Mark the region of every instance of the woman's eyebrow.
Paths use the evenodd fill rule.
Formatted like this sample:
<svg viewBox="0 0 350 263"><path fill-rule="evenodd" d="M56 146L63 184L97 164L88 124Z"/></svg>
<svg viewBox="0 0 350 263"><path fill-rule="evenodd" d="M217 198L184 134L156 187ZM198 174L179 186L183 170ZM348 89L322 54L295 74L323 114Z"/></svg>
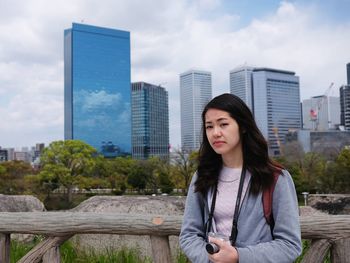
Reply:
<svg viewBox="0 0 350 263"><path fill-rule="evenodd" d="M225 121L229 119L225 117L221 117L221 118L214 120L215 121L213 122ZM213 121L209 120L210 121L205 121L206 125L208 123L212 123Z"/></svg>
<svg viewBox="0 0 350 263"><path fill-rule="evenodd" d="M217 119L217 121L228 120L228 118L224 117L220 117L222 118Z"/></svg>

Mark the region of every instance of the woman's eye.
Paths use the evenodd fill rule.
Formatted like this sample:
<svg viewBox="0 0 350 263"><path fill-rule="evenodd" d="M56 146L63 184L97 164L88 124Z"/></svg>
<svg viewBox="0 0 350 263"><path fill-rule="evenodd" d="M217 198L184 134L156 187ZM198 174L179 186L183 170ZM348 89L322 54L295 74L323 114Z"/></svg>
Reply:
<svg viewBox="0 0 350 263"><path fill-rule="evenodd" d="M222 128L223 126L227 126L229 124L227 123L223 123L221 124Z"/></svg>
<svg viewBox="0 0 350 263"><path fill-rule="evenodd" d="M207 124L206 129L209 129L213 127L211 125L208 125Z"/></svg>

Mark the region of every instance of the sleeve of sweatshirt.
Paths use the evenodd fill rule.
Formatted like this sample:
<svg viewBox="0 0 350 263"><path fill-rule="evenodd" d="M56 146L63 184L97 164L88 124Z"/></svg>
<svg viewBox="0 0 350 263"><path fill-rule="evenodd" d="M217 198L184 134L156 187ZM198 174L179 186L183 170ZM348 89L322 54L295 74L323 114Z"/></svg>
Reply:
<svg viewBox="0 0 350 263"><path fill-rule="evenodd" d="M271 262L288 263L293 262L300 254L302 249L301 240L301 235L299 219L299 211L296 193L293 181L289 173L284 170L282 175L279 178L275 187L273 197L273 216L275 221L275 225L273 229L274 240L240 248L237 248L239 256L239 263L255 263L262 262L267 263Z"/></svg>
<svg viewBox="0 0 350 263"><path fill-rule="evenodd" d="M184 214L181 231L179 238L180 246L190 261L194 263L204 263L209 262L208 255L205 248L205 233L204 210L204 200L203 196L199 193L194 191L194 183L197 177L195 173L192 179L188 192L186 201Z"/></svg>

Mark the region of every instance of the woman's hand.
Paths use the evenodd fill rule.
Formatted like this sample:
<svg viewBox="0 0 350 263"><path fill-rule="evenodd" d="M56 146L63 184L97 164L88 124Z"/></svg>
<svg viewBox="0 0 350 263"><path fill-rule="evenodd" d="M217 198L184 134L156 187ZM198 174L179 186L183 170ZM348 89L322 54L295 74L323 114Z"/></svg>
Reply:
<svg viewBox="0 0 350 263"><path fill-rule="evenodd" d="M216 238L210 237L209 239L211 243L213 243L217 245L220 249L218 253L212 254L208 254L209 256L210 261L214 263L238 263L238 253L235 247L231 246L232 245L228 241L224 241Z"/></svg>

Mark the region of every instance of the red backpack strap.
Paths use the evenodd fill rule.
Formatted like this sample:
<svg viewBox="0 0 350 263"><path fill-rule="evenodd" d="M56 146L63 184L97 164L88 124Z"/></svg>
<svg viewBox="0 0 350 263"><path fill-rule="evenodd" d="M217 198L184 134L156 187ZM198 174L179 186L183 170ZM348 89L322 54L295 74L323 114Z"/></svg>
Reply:
<svg viewBox="0 0 350 263"><path fill-rule="evenodd" d="M264 190L263 192L262 199L263 204L264 216L268 224L273 227L274 223L273 215L272 211L273 195L273 194L278 178L282 171L279 167L278 169L273 175L273 184L269 188Z"/></svg>

